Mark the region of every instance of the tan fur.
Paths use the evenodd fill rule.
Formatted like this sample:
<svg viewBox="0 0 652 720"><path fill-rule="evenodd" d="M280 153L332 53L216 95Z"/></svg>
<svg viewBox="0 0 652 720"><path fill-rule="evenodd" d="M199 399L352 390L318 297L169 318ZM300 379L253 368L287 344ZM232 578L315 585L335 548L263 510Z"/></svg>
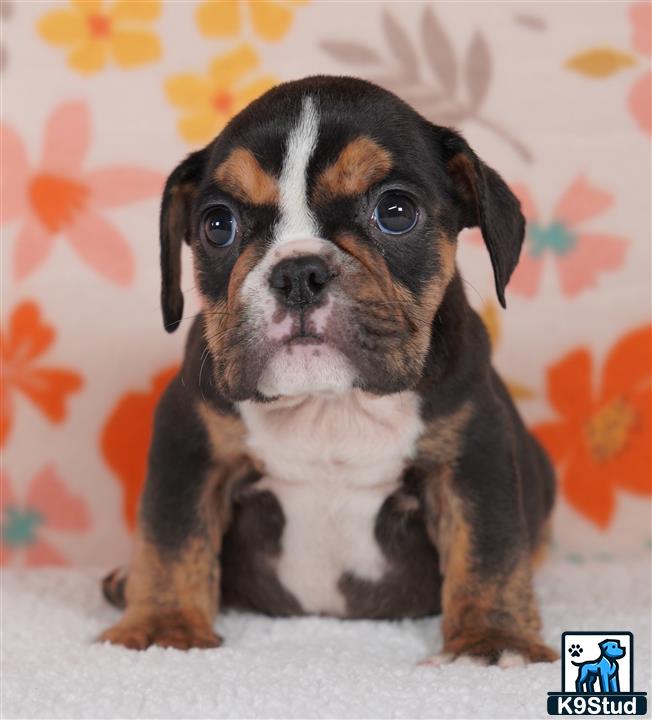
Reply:
<svg viewBox="0 0 652 720"><path fill-rule="evenodd" d="M191 647L214 647L220 644L220 638L212 631L212 623L218 611L220 572L217 556L230 519L230 497L233 486L251 467L243 445L244 429L240 419L217 413L201 402L196 408L206 428L217 465L207 479L197 509L198 527L202 532L188 540L182 549L169 556L164 554L139 531L136 539L135 553L124 588L125 613L119 623L102 634L100 639L133 648L142 649L152 644L183 649Z"/></svg>
<svg viewBox="0 0 652 720"><path fill-rule="evenodd" d="M545 522L541 529L538 542L532 553L532 564L534 569L540 568L546 561L550 553L550 547L552 539L552 522L549 517Z"/></svg>
<svg viewBox="0 0 652 720"><path fill-rule="evenodd" d="M456 249L454 240L442 235L437 240L439 254L440 270L427 283L416 303L413 297L411 302L406 298L407 306L412 317L414 326L417 330L415 334L415 343L420 354L425 354L430 344L431 336L432 321L442 301L447 288L455 272L456 265L455 260Z"/></svg>
<svg viewBox="0 0 652 720"><path fill-rule="evenodd" d="M455 272L456 266L456 245L454 240L445 235L439 235L436 241L439 253L440 271L429 281L421 295L421 306L426 316L430 318L433 317L443 298L445 292ZM427 325L429 330L430 325L429 322Z"/></svg>
<svg viewBox="0 0 652 720"><path fill-rule="evenodd" d="M427 529L439 552L444 579L442 595L444 654L455 657L463 653L496 662L505 650L516 651L530 662L553 661L557 655L541 642L539 634L541 624L533 592L531 560L527 553L517 556L511 569L495 577L481 576L482 570L474 566L473 530L462 501L453 488L454 469L450 465L445 467L430 482L426 489Z"/></svg>
<svg viewBox="0 0 652 720"><path fill-rule="evenodd" d="M260 250L256 249L252 244L246 248L242 252L235 263L229 279L227 299L227 309L231 312L235 312L238 308L241 287L247 276L255 266L260 258Z"/></svg>
<svg viewBox="0 0 652 720"><path fill-rule="evenodd" d="M476 188L477 182L477 178L475 168L471 159L465 153L459 153L451 158L447 164L447 166L458 191L462 196L467 205L473 205L477 204L477 192Z"/></svg>
<svg viewBox="0 0 652 720"><path fill-rule="evenodd" d="M219 378L216 378L221 388L226 391L236 385L239 375L241 364L239 345L236 340L240 325L242 321L237 312L231 312L228 308L227 301L205 301L204 305L203 332L208 348L214 360L219 359L221 363Z"/></svg>
<svg viewBox="0 0 652 720"><path fill-rule="evenodd" d="M244 442L245 430L242 420L238 417L221 414L212 409L205 403L198 403L196 407L208 433L215 460L221 465L228 464L238 464L246 453Z"/></svg>
<svg viewBox="0 0 652 720"><path fill-rule="evenodd" d="M439 238L441 270L429 282L418 298L399 282L394 280L383 258L353 234L344 233L336 238L337 245L355 259L366 272L350 273L350 287L346 288L350 295L362 304L367 305L377 318L390 325L410 331L408 339L400 342L395 349L386 349L386 358L389 365L393 365L397 373L406 373L409 366L418 359L424 359L430 341L432 320L455 271L455 243L443 236Z"/></svg>
<svg viewBox="0 0 652 720"><path fill-rule="evenodd" d="M233 150L225 161L218 166L214 173L214 177L220 187L237 199L248 204L259 205L277 204L279 197L278 180L263 169L254 155L250 150L241 147Z"/></svg>
<svg viewBox="0 0 652 720"><path fill-rule="evenodd" d="M392 328L402 334L402 338L397 334L395 347L385 347L385 360L388 366L393 368L397 375L406 374L408 363L421 356L419 345L412 331L416 330L418 326L413 315L416 306L414 298L410 292L398 282L394 282L387 266L381 256L352 234L345 233L337 237L337 244L359 263L359 271L349 272L346 291L380 323L388 329ZM405 332L408 328L410 332L406 339Z"/></svg>
<svg viewBox="0 0 652 720"><path fill-rule="evenodd" d="M241 346L236 340L243 321L240 289L248 274L260 259L261 250L249 245L239 256L235 263L230 276L226 300L213 301L202 296L204 310L203 315L203 329L204 337L214 359L220 359L221 363L219 381L225 391L235 386L241 367ZM196 286L200 286L199 277Z"/></svg>
<svg viewBox="0 0 652 720"><path fill-rule="evenodd" d="M172 557L163 557L158 549L139 533L136 539L135 554L126 583L125 596L127 609L119 622L100 636L100 640L141 650L152 644L183 649L191 647L216 647L222 642L211 627L218 605L219 571L214 542L198 537L189 541L184 548Z"/></svg>
<svg viewBox="0 0 652 720"><path fill-rule="evenodd" d="M392 168L392 159L390 153L369 137L362 136L350 142L340 153L336 161L325 169L318 177L315 185L314 198L317 203L323 203L335 197L360 195L385 177Z"/></svg>
<svg viewBox="0 0 652 720"><path fill-rule="evenodd" d="M419 442L419 453L423 463L427 465L453 464L458 456L462 439L464 438L467 425L473 415L474 407L471 401L467 401L457 410L453 414L442 417L437 417L429 422L424 433Z"/></svg>
<svg viewBox="0 0 652 720"><path fill-rule="evenodd" d="M188 240L188 220L190 212L190 205L197 187L192 183L177 184L171 188L171 196L168 213L168 230L171 239L179 243L183 240Z"/></svg>
<svg viewBox="0 0 652 720"><path fill-rule="evenodd" d="M235 485L252 469L261 469L261 463L253 457L251 451L245 446L246 430L242 420L238 417L218 413L203 402L197 404L197 410L205 426L219 475L216 482L209 488L200 503L201 506L217 509L216 522L210 523L209 517L208 529L220 533L220 538L215 540L218 545L230 521L232 504L231 499Z"/></svg>

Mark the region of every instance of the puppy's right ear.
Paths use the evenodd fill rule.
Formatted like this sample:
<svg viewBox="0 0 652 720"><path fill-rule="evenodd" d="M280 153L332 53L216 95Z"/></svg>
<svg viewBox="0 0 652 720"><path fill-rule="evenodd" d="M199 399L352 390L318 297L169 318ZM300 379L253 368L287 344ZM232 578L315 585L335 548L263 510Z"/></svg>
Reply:
<svg viewBox="0 0 652 720"><path fill-rule="evenodd" d="M180 285L181 271L181 251L182 241L190 243L190 227L192 202L199 184L202 178L209 149L205 148L191 154L175 168L167 180L164 190L160 215L161 305L165 330L169 332L175 331L182 319L184 300Z"/></svg>
<svg viewBox="0 0 652 720"><path fill-rule="evenodd" d="M525 233L525 220L518 200L501 177L478 157L461 135L447 128L434 128L440 140L442 156L454 185L462 211L461 218L461 227L479 227L489 253L494 273L496 293L500 303L505 308L505 289L518 262Z"/></svg>

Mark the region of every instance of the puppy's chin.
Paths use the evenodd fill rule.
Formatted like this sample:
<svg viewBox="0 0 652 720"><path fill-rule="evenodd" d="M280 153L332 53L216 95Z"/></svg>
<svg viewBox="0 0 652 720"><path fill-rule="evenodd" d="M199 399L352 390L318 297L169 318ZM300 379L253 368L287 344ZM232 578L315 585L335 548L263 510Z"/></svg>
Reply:
<svg viewBox="0 0 652 720"><path fill-rule="evenodd" d="M345 356L329 344L309 342L286 344L277 350L267 363L258 381L258 390L264 397L291 396L322 393L344 393L352 389L357 374Z"/></svg>

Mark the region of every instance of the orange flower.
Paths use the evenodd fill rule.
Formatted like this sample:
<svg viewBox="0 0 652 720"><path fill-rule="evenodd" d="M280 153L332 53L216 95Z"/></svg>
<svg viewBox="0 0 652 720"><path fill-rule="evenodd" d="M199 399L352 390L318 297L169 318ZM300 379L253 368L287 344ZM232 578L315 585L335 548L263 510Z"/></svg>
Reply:
<svg viewBox="0 0 652 720"><path fill-rule="evenodd" d="M166 80L165 89L170 103L182 111L182 116L178 123L178 129L183 138L190 143L205 143L212 139L226 124L230 119L252 101L276 84L276 79L268 75L251 75L257 70L259 63L258 55L250 45L243 44L222 56L214 58L206 74L182 73L173 75Z"/></svg>
<svg viewBox="0 0 652 720"><path fill-rule="evenodd" d="M616 487L642 496L652 494L651 468L652 326L647 326L624 336L613 346L604 363L601 387L597 393L592 387L593 362L587 349L579 348L548 369L547 383L549 400L562 419L537 425L532 430L542 442L561 471L561 491L571 505L603 529L607 526L614 510Z"/></svg>
<svg viewBox="0 0 652 720"><path fill-rule="evenodd" d="M158 373L152 380L150 388L147 392L128 392L119 401L106 422L101 437L101 446L103 455L108 465L116 474L123 487L123 513L128 527L133 530L135 526L138 502L146 474L148 449L151 441L154 413L157 404L162 393L168 384L180 369L175 366Z"/></svg>
<svg viewBox="0 0 652 720"><path fill-rule="evenodd" d="M12 313L8 331L0 334L0 347L2 399L0 419L0 446L4 444L12 426L15 396L18 391L33 402L50 421L58 423L65 419L67 412L66 406L68 395L79 390L82 385L82 378L78 373L57 367L36 366L37 359L47 351L55 340L55 330L41 320L39 308L34 302L27 301L20 304Z"/></svg>
<svg viewBox="0 0 652 720"><path fill-rule="evenodd" d="M42 38L53 45L68 48L68 65L82 74L91 74L103 69L110 56L119 67L127 69L157 60L161 55L161 47L158 37L148 29L148 24L160 15L160 2L156 0L117 0L108 9L101 0L71 0L69 9L52 10L40 19L37 28Z"/></svg>
<svg viewBox="0 0 652 720"><path fill-rule="evenodd" d="M202 34L208 37L228 38L238 36L242 31L242 16L246 9L250 16L252 26L255 33L264 40L273 42L282 39L288 31L292 23L294 10L297 6L306 5L306 0L206 0L198 6L196 15L197 23Z"/></svg>
<svg viewBox="0 0 652 720"><path fill-rule="evenodd" d="M58 238L62 236L81 259L107 279L123 286L132 283L134 260L130 246L120 232L105 217L105 210L160 194L165 179L160 173L129 165L114 165L88 170L83 167L90 147L92 130L89 106L83 102L64 102L54 109L46 123L41 160L35 164L30 164L25 145L16 130L0 122L0 146L2 150L0 180L3 190L0 208L0 223L23 220L14 247L14 277L21 280L44 263Z"/></svg>

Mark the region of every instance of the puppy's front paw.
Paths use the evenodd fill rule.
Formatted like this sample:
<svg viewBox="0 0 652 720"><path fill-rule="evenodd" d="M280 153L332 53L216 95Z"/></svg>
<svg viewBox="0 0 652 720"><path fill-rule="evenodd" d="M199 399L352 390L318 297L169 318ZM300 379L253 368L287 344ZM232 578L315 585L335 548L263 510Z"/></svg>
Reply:
<svg viewBox="0 0 652 720"><path fill-rule="evenodd" d="M222 644L222 639L213 630L209 623L197 613L180 610L169 610L135 615L127 612L121 621L101 634L99 641L123 646L130 649L143 650L152 645L183 650L194 648L216 648Z"/></svg>
<svg viewBox="0 0 652 720"><path fill-rule="evenodd" d="M560 658L556 652L536 639L514 635L504 631L490 630L466 632L445 643L443 650L440 654L422 661L420 665L437 666L446 664L460 658L469 658L485 665L495 664L503 668L521 667L524 663L553 662Z"/></svg>

